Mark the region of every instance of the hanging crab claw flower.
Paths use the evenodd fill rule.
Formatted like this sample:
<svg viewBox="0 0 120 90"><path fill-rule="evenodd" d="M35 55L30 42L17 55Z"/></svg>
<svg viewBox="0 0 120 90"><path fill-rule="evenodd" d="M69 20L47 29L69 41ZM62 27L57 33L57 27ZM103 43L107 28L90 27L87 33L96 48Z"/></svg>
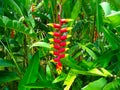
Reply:
<svg viewBox="0 0 120 90"><path fill-rule="evenodd" d="M66 23L74 20L72 19L60 19L60 22L63 23L61 24Z"/></svg>
<svg viewBox="0 0 120 90"><path fill-rule="evenodd" d="M52 44L50 45L53 49L54 48L59 50L60 48L59 44Z"/></svg>
<svg viewBox="0 0 120 90"><path fill-rule="evenodd" d="M60 39L54 38L53 39L49 39L50 42L60 43L62 41Z"/></svg>
<svg viewBox="0 0 120 90"><path fill-rule="evenodd" d="M60 33L58 32L48 32L48 34L58 37L60 36Z"/></svg>
<svg viewBox="0 0 120 90"><path fill-rule="evenodd" d="M71 43L69 42L62 42L61 41L60 46L65 46Z"/></svg>
<svg viewBox="0 0 120 90"><path fill-rule="evenodd" d="M59 56L60 58L64 58L68 56L70 54L60 54Z"/></svg>
<svg viewBox="0 0 120 90"><path fill-rule="evenodd" d="M62 48L59 50L59 54L60 53L64 52L70 49L68 48Z"/></svg>
<svg viewBox="0 0 120 90"><path fill-rule="evenodd" d="M62 70L62 66L61 62L58 62L56 65L56 70L58 74L61 74Z"/></svg>
<svg viewBox="0 0 120 90"><path fill-rule="evenodd" d="M68 28L64 28L60 29L61 34L62 33L70 31L72 28L73 27L66 27Z"/></svg>
<svg viewBox="0 0 120 90"><path fill-rule="evenodd" d="M62 25L54 23L50 23L46 25L50 26L54 28L58 28L58 29L62 27L60 26Z"/></svg>
<svg viewBox="0 0 120 90"><path fill-rule="evenodd" d="M57 51L50 51L50 53L57 56L58 54L59 56L59 52Z"/></svg>
<svg viewBox="0 0 120 90"><path fill-rule="evenodd" d="M64 40L72 36L70 35L64 35L60 37L60 40Z"/></svg>

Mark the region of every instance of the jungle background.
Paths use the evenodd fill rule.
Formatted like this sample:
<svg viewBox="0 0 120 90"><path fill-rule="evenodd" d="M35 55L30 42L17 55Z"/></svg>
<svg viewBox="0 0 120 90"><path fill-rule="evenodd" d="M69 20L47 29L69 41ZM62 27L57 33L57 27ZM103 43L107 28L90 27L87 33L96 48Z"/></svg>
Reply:
<svg viewBox="0 0 120 90"><path fill-rule="evenodd" d="M120 5L119 0L0 0L0 90L119 90L120 86L120 25ZM53 28L46 25L49 23L54 23L58 22L58 15L60 11L59 5L61 8L61 18L66 18L73 19L73 21L66 24L66 26L73 27L71 31L67 33L73 36L67 40L71 42L68 46L69 50L67 52L69 55L61 60L63 67L61 74L57 74L55 64L49 61L53 58L53 55L49 53L51 49L49 40L52 36L47 33L53 31Z"/></svg>

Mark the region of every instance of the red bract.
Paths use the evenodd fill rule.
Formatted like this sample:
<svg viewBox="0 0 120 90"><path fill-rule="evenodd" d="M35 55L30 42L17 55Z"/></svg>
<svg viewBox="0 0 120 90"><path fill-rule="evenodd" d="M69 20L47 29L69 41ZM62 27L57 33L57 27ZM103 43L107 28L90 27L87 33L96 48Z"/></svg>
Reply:
<svg viewBox="0 0 120 90"><path fill-rule="evenodd" d="M61 25L59 24L55 24L54 22L53 26L54 24L54 28L61 28Z"/></svg>
<svg viewBox="0 0 120 90"><path fill-rule="evenodd" d="M64 28L60 29L60 32L63 33L68 31L72 29L72 27L67 27L69 28Z"/></svg>
<svg viewBox="0 0 120 90"><path fill-rule="evenodd" d="M59 51L59 53L65 52L67 50L65 48L61 48Z"/></svg>
<svg viewBox="0 0 120 90"><path fill-rule="evenodd" d="M67 28L64 28L60 29L60 32L63 33L68 31Z"/></svg>
<svg viewBox="0 0 120 90"><path fill-rule="evenodd" d="M59 37L60 35L60 33L58 32L48 32L49 34L54 36Z"/></svg>
<svg viewBox="0 0 120 90"><path fill-rule="evenodd" d="M61 58L65 58L65 54L60 54L59 57Z"/></svg>
<svg viewBox="0 0 120 90"><path fill-rule="evenodd" d="M60 62L59 61L56 65L56 69L59 74L61 73L62 69L62 63Z"/></svg>
<svg viewBox="0 0 120 90"><path fill-rule="evenodd" d="M55 55L59 55L59 52L58 51L54 51L53 54Z"/></svg>
<svg viewBox="0 0 120 90"><path fill-rule="evenodd" d="M53 44L50 46L56 49L60 49L60 45L58 44L54 44L53 46Z"/></svg>
<svg viewBox="0 0 120 90"><path fill-rule="evenodd" d="M50 24L46 24L48 25L55 28L60 29L61 27L61 25L60 24L52 23L48 23Z"/></svg>
<svg viewBox="0 0 120 90"><path fill-rule="evenodd" d="M61 41L60 46L65 46L69 44L71 42L62 42Z"/></svg>
<svg viewBox="0 0 120 90"><path fill-rule="evenodd" d="M58 57L56 58L54 58L54 62L58 63L59 61L60 63L60 58Z"/></svg>
<svg viewBox="0 0 120 90"><path fill-rule="evenodd" d="M60 40L63 40L67 39L67 35L64 35L60 37Z"/></svg>
<svg viewBox="0 0 120 90"><path fill-rule="evenodd" d="M49 41L57 43L60 43L62 41L60 39L56 38L52 39L49 39Z"/></svg>
<svg viewBox="0 0 120 90"><path fill-rule="evenodd" d="M59 53L61 53L66 51L70 48L61 48L59 51Z"/></svg>

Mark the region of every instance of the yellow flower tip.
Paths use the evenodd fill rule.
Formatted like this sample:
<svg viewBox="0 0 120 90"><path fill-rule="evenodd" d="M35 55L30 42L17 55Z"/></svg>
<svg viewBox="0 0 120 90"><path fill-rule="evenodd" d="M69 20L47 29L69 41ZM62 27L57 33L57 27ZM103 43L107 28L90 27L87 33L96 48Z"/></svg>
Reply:
<svg viewBox="0 0 120 90"><path fill-rule="evenodd" d="M53 48L54 45L52 44L49 46Z"/></svg>
<svg viewBox="0 0 120 90"><path fill-rule="evenodd" d="M49 61L51 62L55 63L54 62L53 58L52 60Z"/></svg>
<svg viewBox="0 0 120 90"><path fill-rule="evenodd" d="M61 70L57 70L58 75L60 75L62 71Z"/></svg>
<svg viewBox="0 0 120 90"><path fill-rule="evenodd" d="M53 41L52 37L51 39L49 39L50 42L54 42Z"/></svg>
<svg viewBox="0 0 120 90"><path fill-rule="evenodd" d="M69 38L73 35L68 35L67 38Z"/></svg>
<svg viewBox="0 0 120 90"><path fill-rule="evenodd" d="M73 27L68 27L67 30L71 30L72 28Z"/></svg>
<svg viewBox="0 0 120 90"><path fill-rule="evenodd" d="M49 51L49 53L53 54L53 51Z"/></svg>
<svg viewBox="0 0 120 90"><path fill-rule="evenodd" d="M73 19L66 19L67 22L73 21Z"/></svg>
<svg viewBox="0 0 120 90"><path fill-rule="evenodd" d="M65 54L65 58L66 57L70 54Z"/></svg>
<svg viewBox="0 0 120 90"><path fill-rule="evenodd" d="M53 27L53 23L49 23L46 25Z"/></svg>
<svg viewBox="0 0 120 90"><path fill-rule="evenodd" d="M59 76L62 72L62 67L61 67L56 70Z"/></svg>
<svg viewBox="0 0 120 90"><path fill-rule="evenodd" d="M66 43L67 45L71 43L69 42Z"/></svg>
<svg viewBox="0 0 120 90"><path fill-rule="evenodd" d="M48 32L48 34L53 35L53 32Z"/></svg>
<svg viewBox="0 0 120 90"><path fill-rule="evenodd" d="M65 48L65 51L69 50L69 48Z"/></svg>

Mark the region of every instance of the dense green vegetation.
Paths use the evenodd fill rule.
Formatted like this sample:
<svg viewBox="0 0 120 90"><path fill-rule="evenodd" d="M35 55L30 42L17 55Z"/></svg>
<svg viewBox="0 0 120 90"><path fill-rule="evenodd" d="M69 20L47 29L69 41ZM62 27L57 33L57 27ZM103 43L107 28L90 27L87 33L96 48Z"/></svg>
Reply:
<svg viewBox="0 0 120 90"><path fill-rule="evenodd" d="M120 86L120 5L119 0L0 0L0 90L119 90ZM56 30L46 25L49 23L58 23L58 15L60 12L61 18L66 18L73 19L73 21L68 23L62 26L69 27L74 27L67 33L73 37L66 39L71 43L66 47L70 49L65 53L70 54L64 58L60 61L63 66L63 71L59 74L57 73L55 63L51 62L54 56L49 52L53 49L50 46L51 42L48 40L53 37L47 33Z"/></svg>

